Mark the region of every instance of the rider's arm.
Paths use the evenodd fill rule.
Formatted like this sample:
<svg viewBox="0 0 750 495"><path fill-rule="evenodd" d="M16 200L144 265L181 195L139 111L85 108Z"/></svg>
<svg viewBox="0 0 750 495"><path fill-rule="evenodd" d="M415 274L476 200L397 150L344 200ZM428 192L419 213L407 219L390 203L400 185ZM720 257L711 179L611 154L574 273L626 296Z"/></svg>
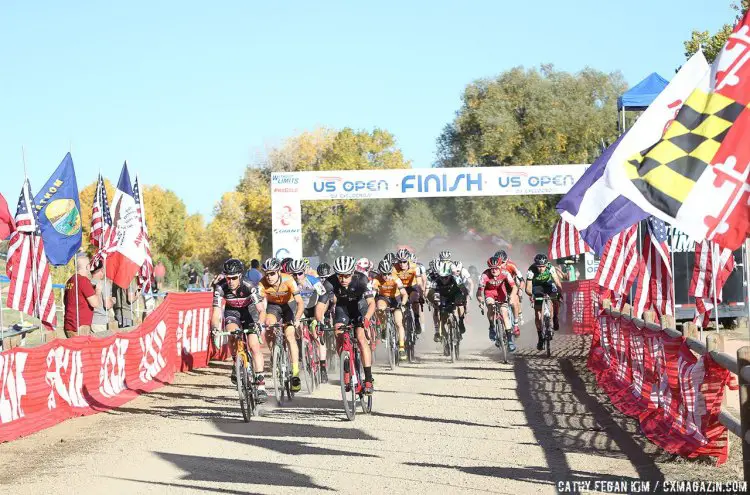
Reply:
<svg viewBox="0 0 750 495"><path fill-rule="evenodd" d="M404 305L408 302L408 298L409 298L408 294L403 286L402 285L399 289L399 294L400 299L399 303L400 305Z"/></svg>
<svg viewBox="0 0 750 495"><path fill-rule="evenodd" d="M560 291L562 291L562 287L560 279L557 272L557 269L555 269L551 271L552 277L554 282Z"/></svg>
<svg viewBox="0 0 750 495"><path fill-rule="evenodd" d="M216 329L220 329L221 327L222 315L222 309L219 307L214 307L211 322L212 328Z"/></svg>
<svg viewBox="0 0 750 495"><path fill-rule="evenodd" d="M305 305L304 301L299 293L294 295L294 300L296 304L296 308L295 321L298 322L300 321L304 313L305 309Z"/></svg>
<svg viewBox="0 0 750 495"><path fill-rule="evenodd" d="M368 295L370 296L365 299L368 305L367 312L366 310L365 318L366 320L370 320L374 314L375 312L376 306L374 297L372 295Z"/></svg>
<svg viewBox="0 0 750 495"><path fill-rule="evenodd" d="M212 302L213 310L212 317L211 321L212 327L217 329L221 328L221 323L223 314L222 307L223 298L224 292L220 285L215 285L213 293L213 304Z"/></svg>
<svg viewBox="0 0 750 495"><path fill-rule="evenodd" d="M531 297L532 295L532 280L529 278L527 278L526 283L525 291L528 296Z"/></svg>

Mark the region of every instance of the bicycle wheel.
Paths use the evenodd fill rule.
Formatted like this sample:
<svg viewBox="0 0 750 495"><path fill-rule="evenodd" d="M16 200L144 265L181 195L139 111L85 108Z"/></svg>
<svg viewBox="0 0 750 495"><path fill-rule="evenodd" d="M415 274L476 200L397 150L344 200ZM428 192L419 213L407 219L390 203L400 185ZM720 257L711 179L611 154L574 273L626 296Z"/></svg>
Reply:
<svg viewBox="0 0 750 495"><path fill-rule="evenodd" d="M496 318L496 333L500 348L502 353L503 363L508 364L508 338L503 322L502 318Z"/></svg>
<svg viewBox="0 0 750 495"><path fill-rule="evenodd" d="M362 385L361 390L359 395L361 407L364 414L369 414L372 409L372 403L373 395L364 395L364 371L362 363L358 353L356 353L356 358L358 373L358 380Z"/></svg>
<svg viewBox="0 0 750 495"><path fill-rule="evenodd" d="M337 369L339 363L338 356L336 351L335 342L335 337L332 331L325 332L326 359L327 366L329 371L333 371Z"/></svg>
<svg viewBox="0 0 750 495"><path fill-rule="evenodd" d="M312 342L312 353L313 375L313 388L316 389L320 387L322 378L321 375L321 369L320 360L319 347L317 342Z"/></svg>
<svg viewBox="0 0 750 495"><path fill-rule="evenodd" d="M303 336L300 342L301 342L300 351L302 360L300 368L305 382L305 388L308 394L312 394L313 390L312 364L311 361L311 350L310 341Z"/></svg>
<svg viewBox="0 0 750 495"><path fill-rule="evenodd" d="M409 362L414 362L414 325L413 316L410 309L408 309L405 314L403 319L405 334L405 345Z"/></svg>
<svg viewBox="0 0 750 495"><path fill-rule="evenodd" d="M545 340L546 354L548 358L551 357L551 323L549 317L545 317L544 324L545 322Z"/></svg>
<svg viewBox="0 0 750 495"><path fill-rule="evenodd" d="M386 350L388 357L389 368L393 370L398 362L398 351L395 339L394 323L391 316L389 317L386 324L386 335L387 341Z"/></svg>
<svg viewBox="0 0 750 495"><path fill-rule="evenodd" d="M284 371L285 369L284 377L284 381L287 397L290 402L296 393L292 390L291 382L293 374L292 373L292 369L290 353L288 346L289 345L285 345L283 354L284 364Z"/></svg>
<svg viewBox="0 0 750 495"><path fill-rule="evenodd" d="M272 361L272 371L274 394L276 400L279 405L282 404L284 397L284 390L285 388L284 383L285 375L284 377L281 349L278 345L273 346Z"/></svg>
<svg viewBox="0 0 750 495"><path fill-rule="evenodd" d="M458 323L454 316L453 344L453 349L455 360L458 361L460 353L460 342L461 338L460 335L460 331L458 327Z"/></svg>
<svg viewBox="0 0 750 495"><path fill-rule="evenodd" d="M245 422L249 422L252 415L252 407L248 392L248 380L247 371L242 358L238 352L235 358L235 363L234 363L237 382L237 388L242 415Z"/></svg>
<svg viewBox="0 0 750 495"><path fill-rule="evenodd" d="M352 378L353 374L349 373L348 381L345 376L345 369L352 369L351 362L351 356L349 351L342 351L339 362L340 382L342 398L344 405L345 414L350 421L354 421L356 413L355 408L356 404L355 397L355 387ZM349 390L346 389L348 385Z"/></svg>
<svg viewBox="0 0 750 495"><path fill-rule="evenodd" d="M452 314L448 320L447 338L448 342L449 352L449 359L451 363L455 363L455 346L454 348L455 341L454 341L456 329L455 328L455 320Z"/></svg>

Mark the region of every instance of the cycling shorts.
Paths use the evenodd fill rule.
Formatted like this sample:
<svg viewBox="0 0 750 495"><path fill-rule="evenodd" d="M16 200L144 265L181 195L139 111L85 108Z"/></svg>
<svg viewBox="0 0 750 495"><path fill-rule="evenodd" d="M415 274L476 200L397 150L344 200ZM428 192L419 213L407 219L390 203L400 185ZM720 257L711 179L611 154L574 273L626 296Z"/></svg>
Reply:
<svg viewBox="0 0 750 495"><path fill-rule="evenodd" d="M358 327L361 327L368 308L368 304L366 300L360 300L356 303L352 303L345 305L336 305L335 311L334 322L336 324L348 325L350 322Z"/></svg>
<svg viewBox="0 0 750 495"><path fill-rule="evenodd" d="M306 318L315 318L315 307L310 307L312 308L306 308L304 311L303 317Z"/></svg>
<svg viewBox="0 0 750 495"><path fill-rule="evenodd" d="M406 290L409 297L409 303L418 303L423 296L423 294L421 286L415 285L416 286L407 287Z"/></svg>
<svg viewBox="0 0 750 495"><path fill-rule="evenodd" d="M224 315L224 325L234 324L243 329L250 329L257 321L258 323L259 315L257 309L253 306L248 306L240 308L236 308L227 306L224 310L223 317Z"/></svg>
<svg viewBox="0 0 750 495"><path fill-rule="evenodd" d="M375 296L376 304L380 301L384 301L385 302L387 307L395 310L399 309L400 305L399 302L396 297L392 297L377 295L379 296Z"/></svg>
<svg viewBox="0 0 750 495"><path fill-rule="evenodd" d="M267 314L275 316L277 322L293 324L296 312L296 301L292 300L285 304L276 304L268 302L266 310Z"/></svg>
<svg viewBox="0 0 750 495"><path fill-rule="evenodd" d="M555 300L559 299L560 294L559 293L557 287L554 283L550 283L552 284L534 285L532 287L532 296L534 300L535 307L541 307L543 301L537 301L536 298L541 298L546 294L550 296L551 300L555 301Z"/></svg>

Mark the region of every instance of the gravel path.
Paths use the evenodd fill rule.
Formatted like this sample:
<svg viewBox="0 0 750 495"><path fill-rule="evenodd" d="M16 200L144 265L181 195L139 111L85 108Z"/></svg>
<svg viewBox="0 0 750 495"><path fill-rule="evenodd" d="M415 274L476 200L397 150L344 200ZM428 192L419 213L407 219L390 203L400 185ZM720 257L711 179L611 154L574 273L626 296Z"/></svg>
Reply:
<svg viewBox="0 0 750 495"><path fill-rule="evenodd" d="M250 424L242 423L234 391L229 388L229 364L214 363L208 368L179 375L174 383L111 412L71 420L27 438L0 446L0 484L16 493L214 493L221 494L338 491L344 493L504 493L508 494L555 493L557 481L606 479L739 478L737 455L720 470L706 463L674 461L638 434L636 422L617 414L597 390L584 366L589 338L577 336L560 336L554 341L555 355L549 360L530 348L533 328L524 328L523 346L509 365L500 364L497 350L487 345L486 330L470 330L461 361L451 366L428 338L420 340L419 363L388 371L384 366L375 367L376 393L372 415L358 414L354 422L345 421L338 386L325 385L311 396L298 395L292 404L279 408L271 400Z"/></svg>

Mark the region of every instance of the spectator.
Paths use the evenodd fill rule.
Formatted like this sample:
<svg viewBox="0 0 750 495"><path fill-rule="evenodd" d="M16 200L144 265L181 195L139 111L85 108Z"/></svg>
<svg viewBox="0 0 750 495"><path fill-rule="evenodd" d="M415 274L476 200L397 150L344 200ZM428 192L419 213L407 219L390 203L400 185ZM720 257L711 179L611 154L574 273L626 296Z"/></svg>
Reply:
<svg viewBox="0 0 750 495"><path fill-rule="evenodd" d="M64 294L64 304L65 308L64 319L64 329L66 337L71 338L77 335L90 335L94 308L100 305L99 297L90 281L89 260L88 256L78 256L76 263L77 272L66 282Z"/></svg>
<svg viewBox="0 0 750 495"><path fill-rule="evenodd" d="M248 281L254 285L257 285L263 276L262 272L259 269L260 265L259 260L253 259L251 262L251 267L246 273L245 277Z"/></svg>
<svg viewBox="0 0 750 495"><path fill-rule="evenodd" d="M198 279L198 273L192 265L188 273L188 289L195 289L199 286L197 285Z"/></svg>
<svg viewBox="0 0 750 495"><path fill-rule="evenodd" d="M205 267L203 272L202 279L202 287L203 289L207 289L211 288L211 278L209 272L209 268Z"/></svg>
<svg viewBox="0 0 750 495"><path fill-rule="evenodd" d="M114 304L114 299L112 296L112 287L111 282L104 277L103 263L100 261L93 267L92 276L92 284L99 299L99 303L94 309L91 330L96 333L106 331L109 319L108 312Z"/></svg>
<svg viewBox="0 0 750 495"><path fill-rule="evenodd" d="M133 317L132 304L136 298L135 294L131 288L132 284L126 288L119 287L116 283L113 286L114 300L115 298L114 307L115 319L117 322L120 329L133 326Z"/></svg>
<svg viewBox="0 0 750 495"><path fill-rule="evenodd" d="M153 273L157 283L160 287L164 282L166 274L166 268L163 262L159 261L155 267Z"/></svg>

